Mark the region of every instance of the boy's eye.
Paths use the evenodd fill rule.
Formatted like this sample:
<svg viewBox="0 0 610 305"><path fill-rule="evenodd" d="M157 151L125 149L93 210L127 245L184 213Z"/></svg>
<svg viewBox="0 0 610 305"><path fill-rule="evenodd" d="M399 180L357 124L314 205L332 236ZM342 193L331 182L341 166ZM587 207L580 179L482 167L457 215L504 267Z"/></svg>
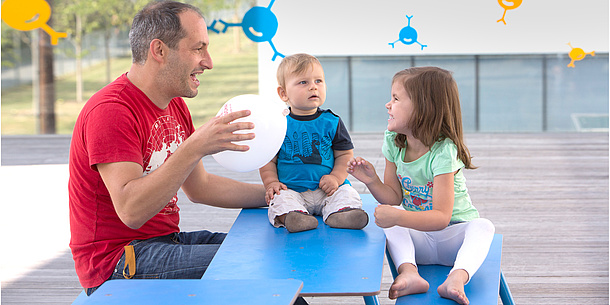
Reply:
<svg viewBox="0 0 610 305"><path fill-rule="evenodd" d="M305 84L308 82L304 81L300 81L299 84Z"/></svg>

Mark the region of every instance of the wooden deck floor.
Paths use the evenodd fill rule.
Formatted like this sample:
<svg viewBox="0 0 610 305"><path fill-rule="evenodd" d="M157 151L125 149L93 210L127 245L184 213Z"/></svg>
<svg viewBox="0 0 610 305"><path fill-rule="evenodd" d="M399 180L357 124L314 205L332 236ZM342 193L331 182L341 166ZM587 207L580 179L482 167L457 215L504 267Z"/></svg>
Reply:
<svg viewBox="0 0 610 305"><path fill-rule="evenodd" d="M481 215L493 221L497 232L504 235L502 266L516 304L608 304L609 192L608 133L555 134L551 133L529 134L468 134L466 140L478 169L466 172L470 194ZM81 291L67 244L68 240L66 183L69 136L3 136L1 140L2 156L0 175L3 198L0 227L3 233L3 247L1 260L2 304L70 304ZM181 194L182 230L206 229L227 232L239 212L192 204ZM363 156L376 164L379 175L383 170L383 157L380 152L381 134L353 134L356 155ZM259 182L258 172L239 174L225 170L206 156L204 163L209 171L245 181ZM363 304L362 298L342 297L338 298L308 298L309 304ZM394 304L386 296L392 278L386 266L380 298L381 304ZM367 193L366 188L352 178L352 182L361 193Z"/></svg>

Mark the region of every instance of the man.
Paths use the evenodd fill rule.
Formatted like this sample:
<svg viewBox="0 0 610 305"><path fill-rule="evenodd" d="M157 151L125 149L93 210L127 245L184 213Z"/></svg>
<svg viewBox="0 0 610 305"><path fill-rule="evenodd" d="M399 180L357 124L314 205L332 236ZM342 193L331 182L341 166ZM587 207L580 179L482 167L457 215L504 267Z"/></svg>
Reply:
<svg viewBox="0 0 610 305"><path fill-rule="evenodd" d="M74 129L70 152L70 176L69 185L71 240L70 245L80 282L89 295L106 280L121 278L200 278L225 237L225 233L212 233L207 231L179 232L179 209L177 205L177 191L181 188L191 201L227 208L244 208L266 206L263 185L248 184L207 173L201 160L204 156L227 150L246 151L248 147L234 142L252 139L253 133L239 134L234 131L253 129L253 123L232 121L250 115L249 111L240 111L212 119L195 131L189 111L182 97L195 97L200 84L197 76L214 66L208 50L209 42L206 24L200 11L191 5L170 1L150 3L135 16L129 36L133 55L133 63L129 71L91 97L80 113Z"/></svg>

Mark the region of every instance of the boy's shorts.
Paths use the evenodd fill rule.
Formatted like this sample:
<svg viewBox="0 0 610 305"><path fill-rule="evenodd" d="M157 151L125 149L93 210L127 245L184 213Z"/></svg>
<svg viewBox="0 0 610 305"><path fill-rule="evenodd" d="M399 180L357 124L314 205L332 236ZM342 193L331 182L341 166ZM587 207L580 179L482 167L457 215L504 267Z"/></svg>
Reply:
<svg viewBox="0 0 610 305"><path fill-rule="evenodd" d="M280 194L276 194L269 204L268 216L271 224L275 227L280 227L284 224L278 224L275 217L286 214L292 211L300 211L315 215L322 216L325 222L330 214L334 213L346 208L362 208L362 202L359 194L350 184L344 184L338 188L332 196L327 196L325 192L319 188L315 190L310 190L300 193L289 189L280 191Z"/></svg>

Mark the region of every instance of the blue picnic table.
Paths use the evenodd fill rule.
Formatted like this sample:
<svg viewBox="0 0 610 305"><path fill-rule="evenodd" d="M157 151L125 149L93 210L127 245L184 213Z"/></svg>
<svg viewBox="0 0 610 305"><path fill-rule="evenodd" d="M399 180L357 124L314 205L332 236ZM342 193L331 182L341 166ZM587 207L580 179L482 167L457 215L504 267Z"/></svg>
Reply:
<svg viewBox="0 0 610 305"><path fill-rule="evenodd" d="M362 195L364 209L369 215L369 223L363 230L338 229L327 226L318 215L319 224L316 229L297 233L290 233L284 228L275 228L269 223L266 208L242 210L204 275L202 279L297 279L303 281L301 296L363 296L367 304L378 304L377 295L380 294L385 250L385 236L382 229L375 225L373 215L377 203L371 195Z"/></svg>

